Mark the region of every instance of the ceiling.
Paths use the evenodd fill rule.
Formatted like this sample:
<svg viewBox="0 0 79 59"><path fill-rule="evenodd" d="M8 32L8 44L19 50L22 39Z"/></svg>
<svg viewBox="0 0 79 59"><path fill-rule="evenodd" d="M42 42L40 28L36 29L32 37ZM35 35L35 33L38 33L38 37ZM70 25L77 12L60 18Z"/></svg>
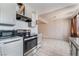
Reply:
<svg viewBox="0 0 79 59"><path fill-rule="evenodd" d="M29 5L34 9L38 11L39 16L45 19L58 18L58 19L63 17L59 17L59 16L63 16L64 19L64 17L67 18L71 17L78 13L79 9L79 4L73 3L30 3Z"/></svg>

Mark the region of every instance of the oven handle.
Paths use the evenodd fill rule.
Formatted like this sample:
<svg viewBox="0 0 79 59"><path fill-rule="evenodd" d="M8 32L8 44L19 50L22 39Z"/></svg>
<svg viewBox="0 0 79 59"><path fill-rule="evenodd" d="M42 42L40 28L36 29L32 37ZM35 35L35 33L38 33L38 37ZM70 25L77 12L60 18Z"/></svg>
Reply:
<svg viewBox="0 0 79 59"><path fill-rule="evenodd" d="M17 39L19 40L7 41L9 42L4 42L4 44L12 43L13 42L20 41L22 39Z"/></svg>
<svg viewBox="0 0 79 59"><path fill-rule="evenodd" d="M31 37L33 38L27 38L23 40L25 41L32 40L38 38L36 37Z"/></svg>

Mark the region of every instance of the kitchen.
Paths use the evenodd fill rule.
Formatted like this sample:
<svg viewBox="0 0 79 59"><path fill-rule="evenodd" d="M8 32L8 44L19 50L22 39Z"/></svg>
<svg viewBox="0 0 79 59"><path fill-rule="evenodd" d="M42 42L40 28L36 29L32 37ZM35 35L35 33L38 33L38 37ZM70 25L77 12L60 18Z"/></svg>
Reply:
<svg viewBox="0 0 79 59"><path fill-rule="evenodd" d="M79 46L78 44L73 43L72 39L73 40L77 38L74 37L78 37L78 33L76 27L75 19L77 18L78 18L79 6L78 4L70 4L72 3L68 4L67 3L65 4L63 3L59 4L55 3L57 4L52 3L50 4L46 4L42 3L44 4L39 3L41 4L36 3L38 4L24 3L3 3L1 4L0 2L0 56L44 56L42 55L47 56L45 55L50 56L62 56L69 55L67 56L74 55L78 55L78 47L76 47L76 53L75 51L74 53L75 47L73 51L72 45L76 45ZM59 51L62 50L62 53ZM64 11L66 12L61 12ZM75 17L76 14L76 18ZM72 22L71 20L72 18ZM57 7L59 8L56 8ZM78 41L78 38L77 39ZM52 40L53 39L55 40Z"/></svg>
<svg viewBox="0 0 79 59"><path fill-rule="evenodd" d="M24 52L27 52L26 55L28 52L27 51L31 49L34 50L36 49L34 47L38 46L37 45L37 36L38 32L37 29L38 25L37 27L36 23L32 23L31 25L31 20L32 22L35 22L36 20L36 13L35 11L32 15L30 14L25 14L24 16L24 13L28 13L23 9L25 9L25 5L21 3L16 3L18 4L14 3L3 3L1 4L0 5L0 14L1 12L0 17L1 17L0 20L0 55L5 56L22 56L26 53ZM31 18L35 19L34 20L35 21L32 21L32 19ZM24 18L25 19L20 19L20 18ZM20 15L20 17L17 16ZM28 15L27 17L25 16ZM31 34L30 32L31 30ZM29 5L28 6L29 8Z"/></svg>

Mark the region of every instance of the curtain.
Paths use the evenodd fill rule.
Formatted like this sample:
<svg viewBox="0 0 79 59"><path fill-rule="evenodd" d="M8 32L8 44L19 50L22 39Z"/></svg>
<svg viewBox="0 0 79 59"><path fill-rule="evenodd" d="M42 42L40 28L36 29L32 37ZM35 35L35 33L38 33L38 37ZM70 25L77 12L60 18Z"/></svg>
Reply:
<svg viewBox="0 0 79 59"><path fill-rule="evenodd" d="M77 37L77 18L76 20L77 15L71 19L71 37Z"/></svg>

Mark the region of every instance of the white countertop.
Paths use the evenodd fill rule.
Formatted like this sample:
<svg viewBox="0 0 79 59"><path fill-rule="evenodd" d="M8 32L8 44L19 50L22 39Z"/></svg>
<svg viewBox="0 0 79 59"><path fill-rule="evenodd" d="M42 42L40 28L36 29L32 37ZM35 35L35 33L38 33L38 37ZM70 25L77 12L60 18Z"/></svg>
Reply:
<svg viewBox="0 0 79 59"><path fill-rule="evenodd" d="M11 41L14 40L23 39L23 37L17 36L8 38L2 39L0 39L0 43L3 42Z"/></svg>

